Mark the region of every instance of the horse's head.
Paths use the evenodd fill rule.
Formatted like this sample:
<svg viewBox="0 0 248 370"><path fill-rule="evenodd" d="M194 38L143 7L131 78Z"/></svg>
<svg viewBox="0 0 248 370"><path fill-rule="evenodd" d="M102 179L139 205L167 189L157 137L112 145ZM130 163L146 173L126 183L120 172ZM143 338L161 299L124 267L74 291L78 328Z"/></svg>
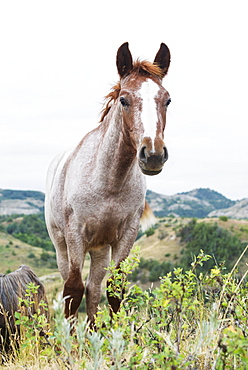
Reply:
<svg viewBox="0 0 248 370"><path fill-rule="evenodd" d="M164 164L168 158L168 153L164 141L164 132L166 121L166 114L167 108L170 102L170 97L168 92L162 85L162 79L167 73L170 62L170 52L167 46L162 43L153 63L145 61L133 63L132 56L128 47L128 43L124 43L118 50L117 55L117 67L120 78L120 82L118 94L119 103L122 114L125 131L128 132L132 143L137 151L138 161L141 171L147 175L155 175L161 172Z"/></svg>

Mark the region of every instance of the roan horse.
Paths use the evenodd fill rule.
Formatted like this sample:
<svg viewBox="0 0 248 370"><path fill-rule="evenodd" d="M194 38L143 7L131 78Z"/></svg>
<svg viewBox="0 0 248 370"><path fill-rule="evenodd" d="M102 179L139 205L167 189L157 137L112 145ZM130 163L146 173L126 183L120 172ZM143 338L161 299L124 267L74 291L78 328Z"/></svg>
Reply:
<svg viewBox="0 0 248 370"><path fill-rule="evenodd" d="M170 53L168 47L162 43L153 63L142 61L133 62L128 43L124 43L117 51L117 65L120 81L107 96L107 100L99 126L84 137L75 149L54 159L48 170L45 212L48 231L56 249L58 266L64 282L65 317L76 316L84 291L81 273L86 253L90 253L91 261L90 270L86 285L86 302L88 319L93 324L101 294L101 284L110 261L110 254L117 267L128 255L138 233L141 216L145 205L146 184L144 175L155 175L160 173L169 155L163 140L166 121L166 113L170 100L169 94L162 84L162 79L167 73L170 62ZM117 312L121 302L107 293L109 303L113 312Z"/></svg>

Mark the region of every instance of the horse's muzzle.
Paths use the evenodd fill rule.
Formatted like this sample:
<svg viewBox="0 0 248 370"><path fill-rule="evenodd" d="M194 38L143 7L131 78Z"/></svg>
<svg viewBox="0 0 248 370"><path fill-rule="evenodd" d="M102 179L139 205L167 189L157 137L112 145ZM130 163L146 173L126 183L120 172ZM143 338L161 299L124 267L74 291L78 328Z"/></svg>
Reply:
<svg viewBox="0 0 248 370"><path fill-rule="evenodd" d="M150 176L159 174L162 171L164 163L168 160L168 152L166 147L164 146L161 151L160 153L154 153L148 150L146 146L144 146L140 149L139 156L139 165L142 172L146 175L150 175Z"/></svg>

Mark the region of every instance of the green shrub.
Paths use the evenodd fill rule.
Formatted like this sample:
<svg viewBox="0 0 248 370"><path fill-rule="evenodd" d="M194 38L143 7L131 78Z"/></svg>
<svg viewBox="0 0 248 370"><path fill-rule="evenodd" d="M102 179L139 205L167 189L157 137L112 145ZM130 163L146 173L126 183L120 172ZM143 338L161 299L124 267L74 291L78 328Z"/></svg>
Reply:
<svg viewBox="0 0 248 370"><path fill-rule="evenodd" d="M243 246L237 236L232 234L227 230L218 226L217 223L212 224L201 222L197 222L195 218L188 223L188 224L181 228L178 234L180 237L182 242L186 243L183 256L181 257L179 265L186 269L190 268L193 256L199 254L200 250L206 250L208 254L212 256L213 258L209 260L201 267L199 267L199 271L208 271L217 264L221 265L224 261L227 271L231 271L235 260L239 256L243 249Z"/></svg>
<svg viewBox="0 0 248 370"><path fill-rule="evenodd" d="M226 221L224 222L228 221L228 217L226 216L220 216L219 219L221 221Z"/></svg>
<svg viewBox="0 0 248 370"><path fill-rule="evenodd" d="M164 238L168 236L168 232L165 230L164 229L160 229L158 234L158 238L159 240L163 240Z"/></svg>
<svg viewBox="0 0 248 370"><path fill-rule="evenodd" d="M154 234L155 233L155 229L153 227L149 228L149 229L145 231L146 236L148 237Z"/></svg>
<svg viewBox="0 0 248 370"><path fill-rule="evenodd" d="M44 251L42 251L40 258L41 260L46 262L47 261L50 259L50 254L48 252Z"/></svg>
<svg viewBox="0 0 248 370"><path fill-rule="evenodd" d="M35 258L36 257L34 253L32 252L31 252L26 256L29 258Z"/></svg>

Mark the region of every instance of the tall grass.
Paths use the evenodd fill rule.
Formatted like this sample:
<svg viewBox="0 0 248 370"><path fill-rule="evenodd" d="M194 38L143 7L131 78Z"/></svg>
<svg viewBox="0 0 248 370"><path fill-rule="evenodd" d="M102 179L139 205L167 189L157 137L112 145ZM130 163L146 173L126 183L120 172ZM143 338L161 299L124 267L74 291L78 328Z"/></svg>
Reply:
<svg viewBox="0 0 248 370"><path fill-rule="evenodd" d="M6 369L68 369L116 369L164 369L213 370L232 369L244 370L248 368L248 286L246 277L248 270L240 277L238 273L238 266L241 259L247 251L247 246L230 273L226 274L224 266L216 266L205 275L198 273L198 268L211 257L202 252L195 257L190 270L184 271L179 267L161 278L160 284L157 288L144 291L137 285L131 286L126 277L138 263L137 251L122 264L121 271L116 271L111 264L109 271L114 283L109 292L118 297L126 290L119 313L110 315L108 306L100 307L96 319L96 331L91 330L86 320L68 322L63 316L63 298L58 298L54 303L54 317L48 329L45 319L37 317L31 323L23 316L18 317L22 332L19 349L0 367Z"/></svg>

